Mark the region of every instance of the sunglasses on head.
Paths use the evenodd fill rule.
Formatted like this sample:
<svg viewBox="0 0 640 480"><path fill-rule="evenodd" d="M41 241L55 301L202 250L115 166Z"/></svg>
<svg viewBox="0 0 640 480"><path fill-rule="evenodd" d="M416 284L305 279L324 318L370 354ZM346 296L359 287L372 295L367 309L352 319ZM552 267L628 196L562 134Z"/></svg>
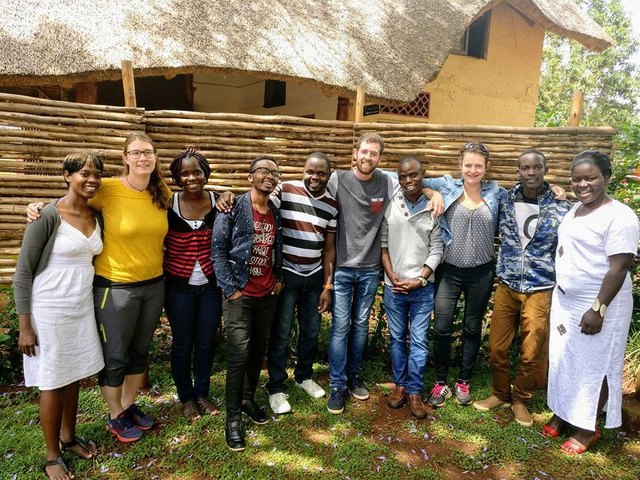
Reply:
<svg viewBox="0 0 640 480"><path fill-rule="evenodd" d="M488 156L489 152L487 148L481 143L474 142L470 142L465 145L465 146L463 150L466 151L470 151L476 149Z"/></svg>

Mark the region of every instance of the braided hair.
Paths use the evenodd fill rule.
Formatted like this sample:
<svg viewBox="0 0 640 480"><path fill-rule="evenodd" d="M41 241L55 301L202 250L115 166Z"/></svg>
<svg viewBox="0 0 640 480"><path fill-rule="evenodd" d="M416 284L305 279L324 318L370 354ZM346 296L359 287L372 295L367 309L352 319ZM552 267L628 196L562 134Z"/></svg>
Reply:
<svg viewBox="0 0 640 480"><path fill-rule="evenodd" d="M204 173L206 181L208 180L211 172L211 168L207 159L204 155L196 151L193 147L190 147L181 152L174 158L169 167L172 179L175 185L181 186L180 179L180 173L183 160L190 158L195 158Z"/></svg>

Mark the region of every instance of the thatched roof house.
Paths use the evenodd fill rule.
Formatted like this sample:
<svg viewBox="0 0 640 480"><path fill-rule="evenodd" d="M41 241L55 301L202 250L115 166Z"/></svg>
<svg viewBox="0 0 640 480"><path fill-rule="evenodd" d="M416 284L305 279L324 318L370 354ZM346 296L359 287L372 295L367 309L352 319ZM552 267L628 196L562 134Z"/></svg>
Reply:
<svg viewBox="0 0 640 480"><path fill-rule="evenodd" d="M70 86L79 82L120 79L121 60L132 59L137 76L168 75L183 73L208 72L239 74L311 84L328 93L352 97L357 85L363 85L369 98L410 102L437 75L450 52L460 41L461 36L472 21L503 0L253 0L126 0L0 0L0 85L34 85L61 84ZM509 0L515 10L549 30L577 40L588 48L599 51L610 46L611 38L570 0Z"/></svg>

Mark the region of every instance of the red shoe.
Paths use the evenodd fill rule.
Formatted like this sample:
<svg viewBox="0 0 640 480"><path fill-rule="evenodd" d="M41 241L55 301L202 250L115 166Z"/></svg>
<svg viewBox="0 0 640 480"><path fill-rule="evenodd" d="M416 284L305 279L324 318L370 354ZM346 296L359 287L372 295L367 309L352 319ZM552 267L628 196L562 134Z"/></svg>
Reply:
<svg viewBox="0 0 640 480"><path fill-rule="evenodd" d="M562 444L560 448L563 452L570 455L581 454L592 448L598 441L601 437L601 433L596 429L593 439L586 445L583 444L575 440L575 438L571 437Z"/></svg>
<svg viewBox="0 0 640 480"><path fill-rule="evenodd" d="M559 429L560 431L555 430L554 428L549 425L544 425L541 432L541 435L545 437L552 438L557 438L559 435L562 428Z"/></svg>

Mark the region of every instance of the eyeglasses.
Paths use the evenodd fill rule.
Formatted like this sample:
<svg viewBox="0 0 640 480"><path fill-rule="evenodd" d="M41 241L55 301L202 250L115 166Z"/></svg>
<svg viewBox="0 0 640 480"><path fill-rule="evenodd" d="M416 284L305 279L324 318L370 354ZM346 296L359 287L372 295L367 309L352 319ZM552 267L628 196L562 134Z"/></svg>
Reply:
<svg viewBox="0 0 640 480"><path fill-rule="evenodd" d="M250 172L252 174L258 171L261 175L266 176L270 175L274 177L275 178L279 178L282 176L282 172L281 172L277 170L271 170L265 167L258 167L256 168Z"/></svg>
<svg viewBox="0 0 640 480"><path fill-rule="evenodd" d="M156 152L152 149L148 149L143 151L137 150L133 150L126 152L126 155L128 155L132 158L136 160L140 158L143 154L145 158L150 159L155 157L156 156Z"/></svg>
<svg viewBox="0 0 640 480"><path fill-rule="evenodd" d="M484 154L488 156L489 152L485 145L481 143L471 142L466 144L463 150L466 151L470 151L476 149L477 149Z"/></svg>

